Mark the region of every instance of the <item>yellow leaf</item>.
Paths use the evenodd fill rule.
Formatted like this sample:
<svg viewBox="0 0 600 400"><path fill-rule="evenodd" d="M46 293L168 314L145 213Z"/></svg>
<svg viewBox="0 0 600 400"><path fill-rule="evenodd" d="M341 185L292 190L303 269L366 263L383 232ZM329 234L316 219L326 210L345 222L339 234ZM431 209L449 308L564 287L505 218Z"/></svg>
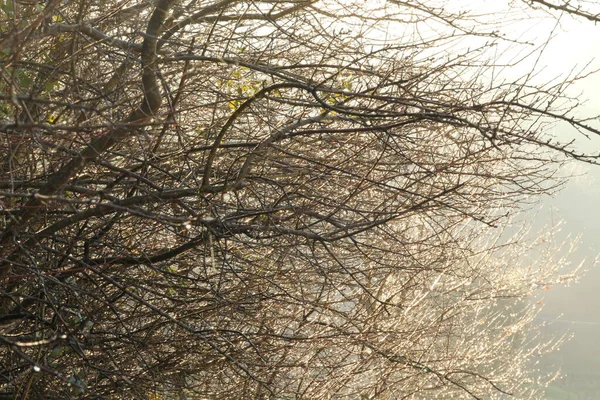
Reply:
<svg viewBox="0 0 600 400"><path fill-rule="evenodd" d="M238 109L241 104L241 101L237 100L232 100L228 102L228 105L231 111L234 111Z"/></svg>

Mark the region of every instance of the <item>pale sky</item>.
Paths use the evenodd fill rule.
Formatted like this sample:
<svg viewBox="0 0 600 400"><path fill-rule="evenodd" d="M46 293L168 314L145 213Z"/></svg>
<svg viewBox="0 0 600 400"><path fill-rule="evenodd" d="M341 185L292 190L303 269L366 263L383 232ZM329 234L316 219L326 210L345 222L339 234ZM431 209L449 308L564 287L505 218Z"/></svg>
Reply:
<svg viewBox="0 0 600 400"><path fill-rule="evenodd" d="M579 175L569 181L562 191L553 197L546 196L541 199L539 207L523 218L533 220L534 227L539 229L562 222L562 229L554 236L557 243L579 237L576 249L567 259L573 267L583 262L588 270L579 280L568 287L554 285L547 291L541 291L532 302L533 307L540 300L544 306L539 321L551 321L547 334L573 332L574 338L565 344L558 353L549 355L540 365L541 373L550 372L553 364L561 369L566 378L552 383L547 394L547 400L570 399L600 399L600 264L594 266L594 261L600 253L600 167L574 163L567 167L565 173ZM529 73L535 66L536 74L533 81L541 83L557 79L564 79L575 71L600 69L600 27L587 20L572 18L566 15L557 20L542 12L525 15L517 13L502 18L500 11L510 9L509 0L466 0L453 2L461 9L480 10L483 18L495 18L499 21L514 20L508 24L504 24L501 30L512 38L540 44L552 36L539 58L533 55L517 66L502 69L494 78L513 80ZM584 104L579 110L579 115L588 117L600 115L600 72L578 82L567 92ZM600 153L600 138L587 139L565 124L558 124L552 133L567 140L578 138L578 149ZM507 42L497 47L497 55L502 61L519 59L523 54L535 50L535 46L513 47ZM600 128L600 119L589 123Z"/></svg>
<svg viewBox="0 0 600 400"><path fill-rule="evenodd" d="M572 332L575 336L556 354L551 354L541 368L548 368L548 364L553 364L561 368L566 378L552 383L547 394L547 399L600 399L600 266L593 263L600 251L600 168L583 164L570 165L567 172L578 174L588 173L571 180L562 191L552 198L548 197L541 198L541 210L535 214L535 226L542 227L563 222L562 228L555 238L558 242L579 236L578 246L568 259L573 267L585 260L588 271L575 283L567 287L554 286L540 294L544 307L539 319L554 321L548 328L550 332ZM545 49L536 66L543 69L539 79L550 79L560 75L564 76L574 69L580 69L590 62L589 70L600 69L600 27L588 21L564 17L557 28L551 19L528 24L531 28L526 34L545 38L555 27L555 36ZM587 101L580 111L588 116L600 115L600 73L575 84L570 93L577 96L580 101ZM579 137L579 149L598 152L600 148L600 137L588 141L566 126L559 125L554 132L557 136L566 138ZM517 74L527 72L518 68L508 72ZM515 25L515 30L520 29L520 25ZM594 126L600 126L600 122L595 122Z"/></svg>

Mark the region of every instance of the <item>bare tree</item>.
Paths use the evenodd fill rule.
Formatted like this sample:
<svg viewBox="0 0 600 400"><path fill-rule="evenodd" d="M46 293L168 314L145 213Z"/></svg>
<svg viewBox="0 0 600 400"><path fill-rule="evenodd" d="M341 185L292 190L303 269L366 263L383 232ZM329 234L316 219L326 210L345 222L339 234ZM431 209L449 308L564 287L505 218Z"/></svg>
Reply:
<svg viewBox="0 0 600 400"><path fill-rule="evenodd" d="M206 1L49 1L42 4L2 0L0 125L2 153L0 178L3 231L1 237L0 385L8 398L255 399L363 399L541 397L541 385L529 371L529 362L558 343L539 340L527 296L557 271L550 254L527 268L518 261L526 249L537 246L520 236L498 240L521 206L561 185L556 168L570 158L595 163L597 156L577 153L546 134L548 123L563 122L591 135L599 132L575 116L564 90L569 82L538 87L524 80L490 82L483 77L495 66L486 51L502 40L474 17L433 2L304 0Z"/></svg>

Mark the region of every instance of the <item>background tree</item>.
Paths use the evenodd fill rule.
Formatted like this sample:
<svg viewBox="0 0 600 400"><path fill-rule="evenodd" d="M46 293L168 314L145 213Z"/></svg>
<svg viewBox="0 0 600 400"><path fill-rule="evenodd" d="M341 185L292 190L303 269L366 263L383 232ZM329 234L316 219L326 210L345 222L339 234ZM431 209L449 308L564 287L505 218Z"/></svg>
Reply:
<svg viewBox="0 0 600 400"><path fill-rule="evenodd" d="M529 361L557 344L538 340L527 296L553 279L557 264L550 253L526 268L519 261L525 250L537 246L520 236L498 240L520 206L560 185L556 168L569 157L595 163L597 156L577 153L547 133L548 124L560 121L592 135L599 132L571 114L575 103L563 94L568 83L535 85L527 78L512 81L484 79L494 67L487 51L504 40L475 17L434 2L269 1L51 1L41 4L3 0L0 52L2 63L0 112L3 154L0 170L3 232L0 238L2 292L0 385L8 398L257 399L353 399L542 397L539 383L529 372Z"/></svg>

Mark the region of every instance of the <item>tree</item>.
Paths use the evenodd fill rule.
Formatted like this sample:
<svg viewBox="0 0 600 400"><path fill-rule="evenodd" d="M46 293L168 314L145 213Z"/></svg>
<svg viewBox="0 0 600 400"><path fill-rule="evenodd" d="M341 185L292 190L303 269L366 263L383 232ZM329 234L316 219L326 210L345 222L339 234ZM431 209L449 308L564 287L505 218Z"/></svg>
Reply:
<svg viewBox="0 0 600 400"><path fill-rule="evenodd" d="M0 240L2 289L0 385L8 398L255 399L306 399L495 398L505 395L540 399L541 389L528 369L531 359L554 348L557 341L537 342L534 321L536 310L525 301L543 279L550 279L557 270L547 257L526 269L518 262L525 249L537 246L520 236L500 241L501 230L529 199L561 186L556 167L570 158L595 163L597 156L578 153L547 134L548 124L561 122L593 135L599 132L572 114L574 105L564 93L567 83L534 86L528 79L492 81L482 78L495 67L486 51L504 40L468 15L437 4L424 5L416 1L339 2L334 0L190 1L123 2L51 1L42 4L3 0L0 51L2 66L0 115L3 155L0 172L3 230Z"/></svg>

